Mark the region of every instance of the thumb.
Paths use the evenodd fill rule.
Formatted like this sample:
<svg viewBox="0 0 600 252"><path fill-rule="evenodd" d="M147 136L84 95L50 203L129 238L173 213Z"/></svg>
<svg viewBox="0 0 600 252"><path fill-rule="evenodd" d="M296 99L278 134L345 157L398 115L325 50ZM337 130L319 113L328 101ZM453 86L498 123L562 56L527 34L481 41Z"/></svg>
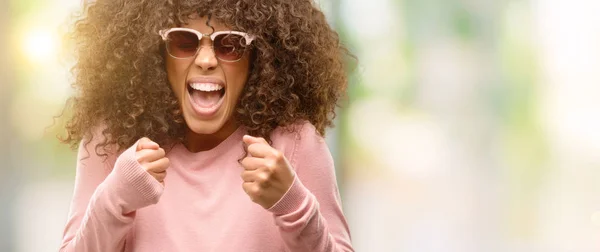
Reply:
<svg viewBox="0 0 600 252"><path fill-rule="evenodd" d="M146 137L142 137L138 142L138 144L136 148L136 151L139 151L143 149L153 149L157 150L159 149L159 145L153 141Z"/></svg>
<svg viewBox="0 0 600 252"><path fill-rule="evenodd" d="M244 135L243 138L243 142L247 145L253 144L256 143L263 143L269 145L267 141L264 138L260 137L255 137L248 135Z"/></svg>

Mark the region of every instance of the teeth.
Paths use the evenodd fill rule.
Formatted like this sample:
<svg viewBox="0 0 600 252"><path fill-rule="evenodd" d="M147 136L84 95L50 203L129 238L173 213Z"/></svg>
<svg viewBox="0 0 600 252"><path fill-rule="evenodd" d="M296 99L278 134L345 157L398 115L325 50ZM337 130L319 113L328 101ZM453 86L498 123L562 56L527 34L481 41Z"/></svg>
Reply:
<svg viewBox="0 0 600 252"><path fill-rule="evenodd" d="M216 91L223 89L223 87L217 84L211 83L191 83L190 86L195 90L207 92Z"/></svg>

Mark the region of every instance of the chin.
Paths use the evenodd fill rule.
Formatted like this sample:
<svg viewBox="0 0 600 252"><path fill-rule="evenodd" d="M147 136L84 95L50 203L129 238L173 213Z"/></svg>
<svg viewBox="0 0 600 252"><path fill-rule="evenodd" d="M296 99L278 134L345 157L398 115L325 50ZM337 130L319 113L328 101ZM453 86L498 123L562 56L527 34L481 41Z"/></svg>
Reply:
<svg viewBox="0 0 600 252"><path fill-rule="evenodd" d="M186 119L186 123L188 128L193 132L197 134L201 134L206 135L214 134L216 133L223 128L224 122L221 121L223 120L211 121L206 121L195 119Z"/></svg>

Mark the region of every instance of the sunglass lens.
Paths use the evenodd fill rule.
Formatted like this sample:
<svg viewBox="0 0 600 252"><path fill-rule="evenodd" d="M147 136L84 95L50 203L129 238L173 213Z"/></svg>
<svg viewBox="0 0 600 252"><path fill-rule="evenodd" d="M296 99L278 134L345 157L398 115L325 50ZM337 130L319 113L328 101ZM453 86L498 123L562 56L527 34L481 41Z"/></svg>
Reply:
<svg viewBox="0 0 600 252"><path fill-rule="evenodd" d="M167 48L170 54L175 57L182 58L193 57L196 53L199 45L199 41L197 35L191 32L183 31L173 31L168 34L168 44Z"/></svg>
<svg viewBox="0 0 600 252"><path fill-rule="evenodd" d="M243 36L235 34L223 34L216 36L213 43L214 43L215 54L219 59L227 61L235 61L240 59L243 55L246 48L246 42Z"/></svg>

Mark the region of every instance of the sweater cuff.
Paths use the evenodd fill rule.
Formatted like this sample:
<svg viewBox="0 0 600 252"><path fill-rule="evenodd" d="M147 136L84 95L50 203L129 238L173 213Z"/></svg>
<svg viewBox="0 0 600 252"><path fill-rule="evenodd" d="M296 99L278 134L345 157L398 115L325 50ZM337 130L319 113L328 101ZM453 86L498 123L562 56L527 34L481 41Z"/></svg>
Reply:
<svg viewBox="0 0 600 252"><path fill-rule="evenodd" d="M137 142L121 154L115 164L114 174L123 185L121 189L124 193L123 198L127 197L126 202L125 211L128 212L157 203L164 189L162 185L139 164L135 155L138 142Z"/></svg>
<svg viewBox="0 0 600 252"><path fill-rule="evenodd" d="M305 200L309 195L308 191L298 178L298 176L296 175L292 185L279 201L267 210L271 212L276 216L288 214L293 212L300 208Z"/></svg>

